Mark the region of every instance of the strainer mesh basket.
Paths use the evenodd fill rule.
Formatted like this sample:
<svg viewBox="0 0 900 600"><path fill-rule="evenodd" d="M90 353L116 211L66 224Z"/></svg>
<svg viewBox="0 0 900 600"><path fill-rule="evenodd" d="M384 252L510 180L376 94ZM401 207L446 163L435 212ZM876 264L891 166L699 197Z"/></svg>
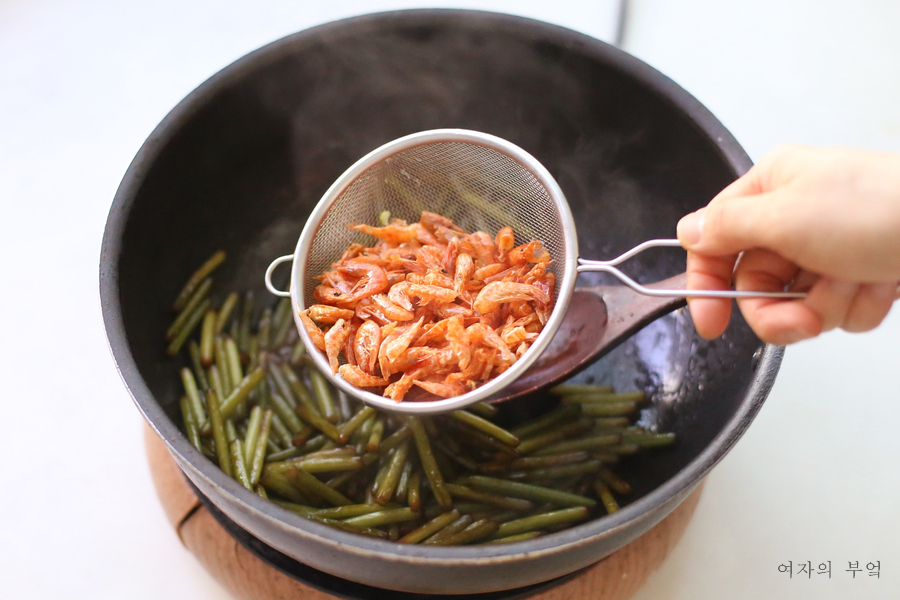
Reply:
<svg viewBox="0 0 900 600"><path fill-rule="evenodd" d="M422 211L430 211L446 217L468 232L485 231L493 237L500 228L509 225L515 230L517 244L539 239L552 257L551 269L561 281L566 246L564 238L565 227L559 209L543 184L520 163L502 152L471 142L444 141L421 144L405 149L376 162L354 180L339 194L325 213L314 235L308 256L303 292L304 307L314 304L313 291L320 281L314 278L329 269L347 247L354 242L371 246L376 241L372 236L348 229L348 225L359 224L377 225L380 212L390 211L391 216L411 223L419 220Z"/></svg>

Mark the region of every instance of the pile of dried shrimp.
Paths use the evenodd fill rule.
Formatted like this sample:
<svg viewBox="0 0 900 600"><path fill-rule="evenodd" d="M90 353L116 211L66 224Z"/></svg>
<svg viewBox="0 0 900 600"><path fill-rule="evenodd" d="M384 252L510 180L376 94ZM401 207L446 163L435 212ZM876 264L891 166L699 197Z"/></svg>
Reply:
<svg viewBox="0 0 900 600"><path fill-rule="evenodd" d="M541 331L552 310L556 280L549 268L550 256L538 239L515 247L515 235L511 227L502 227L493 238L482 230L469 234L450 220L436 213L423 212L417 224L394 219L381 228L358 223L349 228L374 236L378 240L372 248L353 243L330 269L321 275L314 294L317 303L299 315L314 344L327 355L332 370L356 387L383 389L383 395L400 402L414 385L440 397L455 397L473 389L508 369L529 347ZM341 352L347 362L341 365Z"/></svg>

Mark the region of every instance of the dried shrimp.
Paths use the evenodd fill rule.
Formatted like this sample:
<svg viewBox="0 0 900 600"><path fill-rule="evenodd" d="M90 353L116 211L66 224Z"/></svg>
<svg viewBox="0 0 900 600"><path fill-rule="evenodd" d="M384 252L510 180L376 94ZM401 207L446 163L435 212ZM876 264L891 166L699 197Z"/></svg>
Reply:
<svg viewBox="0 0 900 600"><path fill-rule="evenodd" d="M516 246L513 229L504 226L493 237L484 231L467 233L448 218L424 211L416 224L394 218L382 227L356 223L349 228L373 236L377 241L370 247L352 243L330 270L320 275L314 294L315 302L300 317L314 344L326 355L332 370L354 386L376 390L399 402L415 387L442 398L464 394L505 371L520 358L538 336L552 311L556 281L550 267L550 256L538 239Z"/></svg>

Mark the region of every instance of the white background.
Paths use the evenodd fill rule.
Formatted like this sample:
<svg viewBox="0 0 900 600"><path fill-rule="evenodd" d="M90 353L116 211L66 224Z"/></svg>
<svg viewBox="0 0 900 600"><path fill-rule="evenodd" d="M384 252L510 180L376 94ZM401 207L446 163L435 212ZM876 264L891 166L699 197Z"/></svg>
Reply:
<svg viewBox="0 0 900 600"><path fill-rule="evenodd" d="M483 8L540 18L608 40L613 39L617 2L536 1L433 2L289 1L102 1L0 0L0 227L2 411L0 415L0 453L4 463L0 502L0 595L4 598L182 598L217 600L229 597L182 547L167 524L153 492L143 452L140 419L116 373L106 347L97 292L99 245L109 205L129 162L151 130L178 101L214 72L264 43L315 24L374 10L420 6ZM636 598L640 600L773 599L883 599L900 597L900 402L900 309L878 331L863 335L834 334L790 348L771 396L746 436L710 476L695 517L677 549ZM890 0L630 0L623 47L682 84L724 122L755 160L780 141L900 151L900 4ZM832 561L833 575L788 580L776 567L786 561ZM881 579L846 574L847 561L881 561Z"/></svg>

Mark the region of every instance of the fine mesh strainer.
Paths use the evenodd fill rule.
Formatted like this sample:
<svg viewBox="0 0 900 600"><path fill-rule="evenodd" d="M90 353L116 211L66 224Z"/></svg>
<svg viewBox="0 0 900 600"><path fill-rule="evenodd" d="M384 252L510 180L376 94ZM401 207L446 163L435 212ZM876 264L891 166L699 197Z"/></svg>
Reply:
<svg viewBox="0 0 900 600"><path fill-rule="evenodd" d="M669 290L651 289L639 285L613 266L652 246L680 246L677 240L651 240L611 261L589 261L578 258L576 226L563 193L549 172L533 156L506 140L480 132L456 129L439 129L405 136L375 149L348 169L327 191L310 216L300 236L294 254L277 258L266 271L266 285L273 294L291 298L294 319L305 346L315 348L297 315L315 302L312 292L320 282L315 278L332 266L351 243L372 244L371 236L347 228L350 223L376 224L382 211L390 211L391 217L417 222L423 210L442 214L470 233L479 230L494 235L502 226L511 226L516 233L516 244L539 239L551 256L551 270L557 279L554 308L539 337L513 366L478 388L460 396L432 401L408 401L400 402L356 388L332 372L324 355L314 350L309 355L338 388L374 407L407 413L432 414L458 409L492 396L523 374L547 346L563 320L579 271L609 271L638 292L656 296L739 297L757 296L796 297L798 294L724 291ZM289 292L277 290L270 281L275 266L287 261L294 261Z"/></svg>

